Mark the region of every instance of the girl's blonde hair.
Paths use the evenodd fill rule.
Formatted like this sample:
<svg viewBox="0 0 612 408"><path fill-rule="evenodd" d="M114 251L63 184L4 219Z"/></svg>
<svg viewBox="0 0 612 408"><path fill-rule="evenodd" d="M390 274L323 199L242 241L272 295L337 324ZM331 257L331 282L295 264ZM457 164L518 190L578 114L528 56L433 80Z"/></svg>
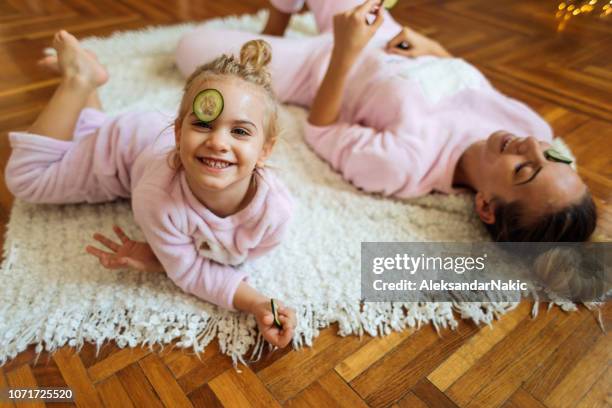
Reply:
<svg viewBox="0 0 612 408"><path fill-rule="evenodd" d="M239 60L233 55L223 55L208 63L199 66L190 76L186 82L182 99L175 124L181 123L185 116L193 110L193 101L205 81L215 80L228 76L238 78L254 85L262 91L265 97L267 108L264 120L264 131L267 145L273 146L278 137L278 103L272 88L271 76L266 67L272 59L271 48L266 41L258 39L246 42L241 48ZM178 145L176 150L172 151L169 157L171 167L177 170L181 167Z"/></svg>

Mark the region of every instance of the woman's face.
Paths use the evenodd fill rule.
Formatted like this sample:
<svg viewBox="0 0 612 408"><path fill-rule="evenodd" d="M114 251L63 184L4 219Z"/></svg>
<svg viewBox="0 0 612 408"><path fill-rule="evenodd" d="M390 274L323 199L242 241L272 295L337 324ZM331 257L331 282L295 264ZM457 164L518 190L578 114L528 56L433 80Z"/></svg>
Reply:
<svg viewBox="0 0 612 408"><path fill-rule="evenodd" d="M193 92L189 92L189 97L194 97L202 90L209 88L217 89L223 97L224 106L220 116L211 122L205 123L199 120L190 108L176 127L176 142L180 149L180 158L189 180L203 190L220 191L248 178L249 182L256 164L262 165L272 148L266 142L264 123L266 108L264 97L254 86L236 78L227 77L199 85Z"/></svg>
<svg viewBox="0 0 612 408"><path fill-rule="evenodd" d="M492 223L483 217L482 211L494 211L494 201L492 208L481 208L492 199L497 198L507 203L521 200L531 211L531 215L535 217L559 210L578 201L585 193L587 188L578 175L568 164L553 161L545 157L544 151L552 146L548 143L539 141L533 137L519 137L504 131L499 131L492 134L484 143L479 154L479 172L478 191L476 201L478 211L485 222Z"/></svg>

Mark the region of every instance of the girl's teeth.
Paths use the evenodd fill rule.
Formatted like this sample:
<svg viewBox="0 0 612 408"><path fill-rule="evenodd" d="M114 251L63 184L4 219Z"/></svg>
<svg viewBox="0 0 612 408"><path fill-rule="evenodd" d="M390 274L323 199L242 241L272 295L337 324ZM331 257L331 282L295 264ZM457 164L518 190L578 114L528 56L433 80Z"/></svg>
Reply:
<svg viewBox="0 0 612 408"><path fill-rule="evenodd" d="M226 162L223 162L214 160L202 159L203 163L210 167L217 168L225 168L229 166L230 164Z"/></svg>

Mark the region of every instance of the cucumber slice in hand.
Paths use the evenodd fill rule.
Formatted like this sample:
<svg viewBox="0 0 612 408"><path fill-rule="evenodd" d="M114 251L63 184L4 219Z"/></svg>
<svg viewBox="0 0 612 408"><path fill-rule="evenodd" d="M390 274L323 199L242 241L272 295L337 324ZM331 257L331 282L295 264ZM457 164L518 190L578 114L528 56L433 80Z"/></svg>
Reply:
<svg viewBox="0 0 612 408"><path fill-rule="evenodd" d="M222 94L217 89L205 89L196 96L193 103L193 111L197 118L203 122L212 122L223 112L224 102Z"/></svg>
<svg viewBox="0 0 612 408"><path fill-rule="evenodd" d="M390 9L396 5L398 1L399 0L384 0L382 4L382 6L386 9Z"/></svg>
<svg viewBox="0 0 612 408"><path fill-rule="evenodd" d="M561 163L571 164L572 160L569 158L563 155L559 152L552 148L550 148L546 150L545 149L544 154L547 159L551 159L557 162L563 162Z"/></svg>
<svg viewBox="0 0 612 408"><path fill-rule="evenodd" d="M278 312L278 308L274 299L271 299L271 308L274 318L274 322L273 320L274 325L278 328L282 328L282 325L279 319Z"/></svg>

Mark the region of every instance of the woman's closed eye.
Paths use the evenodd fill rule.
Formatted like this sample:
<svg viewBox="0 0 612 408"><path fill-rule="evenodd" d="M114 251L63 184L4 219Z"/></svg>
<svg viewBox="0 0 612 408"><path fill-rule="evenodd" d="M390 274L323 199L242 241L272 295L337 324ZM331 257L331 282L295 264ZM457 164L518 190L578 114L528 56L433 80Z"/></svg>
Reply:
<svg viewBox="0 0 612 408"><path fill-rule="evenodd" d="M530 162L524 162L515 166L514 174L517 175L518 175L521 173L527 173L527 171L526 170L522 171L523 169L527 169L528 168L526 167L530 165Z"/></svg>

